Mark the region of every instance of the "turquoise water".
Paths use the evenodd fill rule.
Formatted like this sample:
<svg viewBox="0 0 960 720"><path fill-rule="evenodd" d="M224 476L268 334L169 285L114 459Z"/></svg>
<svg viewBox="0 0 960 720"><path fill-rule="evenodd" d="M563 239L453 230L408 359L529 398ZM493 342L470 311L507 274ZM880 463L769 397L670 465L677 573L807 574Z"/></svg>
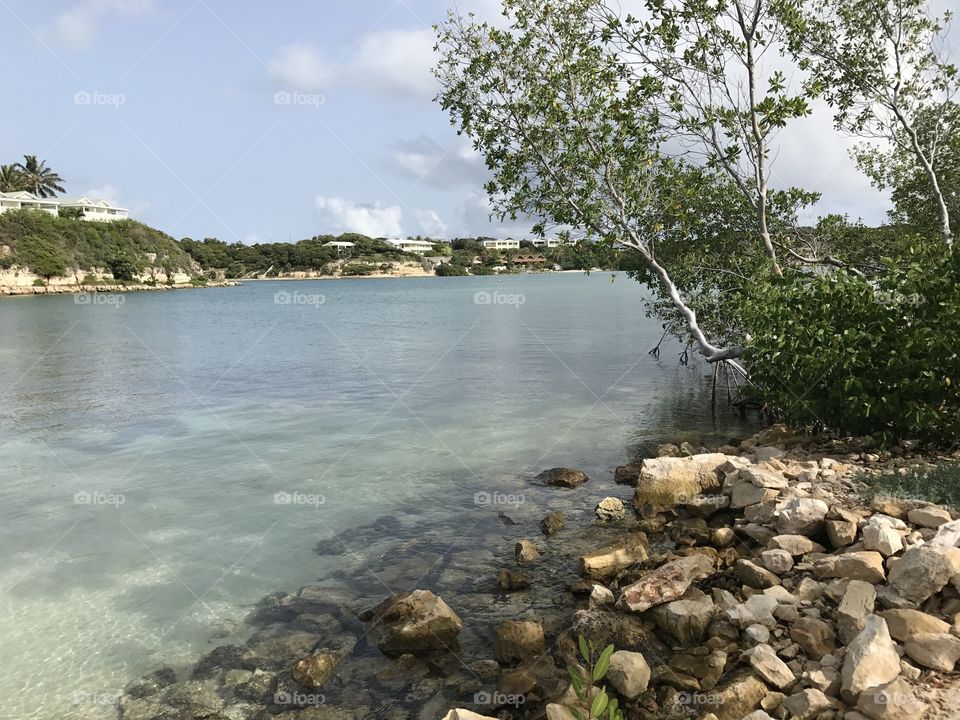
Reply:
<svg viewBox="0 0 960 720"><path fill-rule="evenodd" d="M401 511L405 527L385 531L408 537L434 522L499 512L497 504L477 505L477 493L521 495L535 472L561 464L586 470L598 495L613 494L612 468L666 439L737 436L748 429L731 413L710 413L708 367L676 363L677 342L666 344L660 361L647 356L663 331L642 312L643 288L622 275L567 273L508 277L253 282L234 288L132 294L83 304L73 297L12 298L1 302L0 463L0 598L7 612L0 614L6 668L0 676L3 718L114 717L113 700L127 681L163 664L185 667L214 639L244 635L244 616L261 596L326 577L337 569L337 558L314 553L318 541Z"/></svg>

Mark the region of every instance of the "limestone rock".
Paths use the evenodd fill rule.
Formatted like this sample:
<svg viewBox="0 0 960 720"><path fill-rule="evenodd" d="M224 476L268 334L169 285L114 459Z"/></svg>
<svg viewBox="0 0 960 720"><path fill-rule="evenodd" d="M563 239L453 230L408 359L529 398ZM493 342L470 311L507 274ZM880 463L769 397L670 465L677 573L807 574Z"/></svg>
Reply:
<svg viewBox="0 0 960 720"><path fill-rule="evenodd" d="M876 597L876 591L873 585L859 580L852 580L848 585L839 605L837 612L836 622L840 637L844 644L849 644L860 632L863 628L867 617L873 614Z"/></svg>
<svg viewBox="0 0 960 720"><path fill-rule="evenodd" d="M540 473L537 477L537 479L547 485L568 488L575 488L585 483L589 480L588 476L582 471L568 468L551 468Z"/></svg>
<svg viewBox="0 0 960 720"><path fill-rule="evenodd" d="M847 647L841 674L842 681L841 692L842 697L849 702L853 702L863 691L891 681L900 674L900 660L894 643L889 634L885 621L879 615L871 615L865 621L863 629Z"/></svg>
<svg viewBox="0 0 960 720"><path fill-rule="evenodd" d="M890 682L862 692L857 703L857 710L871 720L907 720L920 717L926 708L925 704L918 700L912 686L902 678L898 678Z"/></svg>
<svg viewBox="0 0 960 720"><path fill-rule="evenodd" d="M881 553L885 558L898 553L903 549L903 542L902 535L895 529L887 524L868 522L864 527L862 531L863 545L866 550L873 550Z"/></svg>
<svg viewBox="0 0 960 720"><path fill-rule="evenodd" d="M910 522L921 527L936 529L952 520L950 513L947 509L934 505L929 505L908 511L907 517Z"/></svg>
<svg viewBox="0 0 960 720"><path fill-rule="evenodd" d="M836 637L832 626L827 622L817 618L809 617L802 617L791 626L790 633L791 639L798 644L811 659L819 660L825 655L833 653L836 649Z"/></svg>
<svg viewBox="0 0 960 720"><path fill-rule="evenodd" d="M498 629L494 644L494 656L496 660L505 663L524 660L542 655L545 649L545 638L542 626L539 622L518 620L508 620L501 623Z"/></svg>
<svg viewBox="0 0 960 720"><path fill-rule="evenodd" d="M754 465L748 465L739 469L739 476L741 479L751 483L757 487L779 490L783 490L788 488L789 484L785 477L779 473Z"/></svg>
<svg viewBox="0 0 960 720"><path fill-rule="evenodd" d="M936 546L925 544L914 546L906 550L890 571L889 585L902 597L916 603L921 603L934 594L940 591L952 577L960 573L960 549Z"/></svg>
<svg viewBox="0 0 960 720"><path fill-rule="evenodd" d="M890 609L879 613L887 623L889 632L894 639L903 642L908 640L914 635L922 633L947 633L951 630L949 624L933 616L918 610L908 609Z"/></svg>
<svg viewBox="0 0 960 720"><path fill-rule="evenodd" d="M613 653L610 659L609 669L606 678L622 697L629 699L635 698L647 690L651 675L651 670L642 653L620 650Z"/></svg>
<svg viewBox="0 0 960 720"><path fill-rule="evenodd" d="M702 640L716 613L715 605L709 596L679 600L657 606L652 611L654 621L660 630L669 635L679 647L688 647L699 644Z"/></svg>
<svg viewBox="0 0 960 720"><path fill-rule="evenodd" d="M934 538L930 541L929 545L944 547L960 547L960 520L956 520L951 522L940 525L937 529L937 533Z"/></svg>
<svg viewBox="0 0 960 720"><path fill-rule="evenodd" d="M779 494L778 490L763 487L759 487L749 482L744 481L735 483L731 491L730 504L730 508L736 510L759 504L776 498Z"/></svg>
<svg viewBox="0 0 960 720"><path fill-rule="evenodd" d="M536 546L532 540L526 539L522 539L516 543L514 552L517 563L522 565L532 563L536 561L540 558L540 554Z"/></svg>
<svg viewBox="0 0 960 720"><path fill-rule="evenodd" d="M808 535L815 534L822 529L825 517L829 509L827 505L821 500L810 498L799 497L788 500L780 509L777 519L777 529L782 534L789 534Z"/></svg>
<svg viewBox="0 0 960 720"><path fill-rule="evenodd" d="M727 456L717 453L709 453L680 458L672 457L661 457L643 460L634 497L634 504L640 506L645 504L670 507L705 492L714 492L719 490L721 486L717 470L729 460Z"/></svg>
<svg viewBox="0 0 960 720"><path fill-rule="evenodd" d="M633 564L647 559L649 546L647 537L642 531L624 536L619 540L582 556L579 561L581 575L593 579L605 579L613 576Z"/></svg>
<svg viewBox="0 0 960 720"><path fill-rule="evenodd" d="M885 578L885 572L882 555L874 551L858 551L854 552L848 552L838 556L831 557L827 568L826 576L847 579L854 579L875 584L882 582Z"/></svg>
<svg viewBox="0 0 960 720"><path fill-rule="evenodd" d="M777 624L772 612L779 604L776 598L759 593L748 598L745 602L725 610L727 616L733 623L742 628L757 624L773 629Z"/></svg>
<svg viewBox="0 0 960 720"><path fill-rule="evenodd" d="M827 520L825 524L828 537L833 548L837 549L852 544L856 539L858 527L856 523L843 520Z"/></svg>
<svg viewBox="0 0 960 720"><path fill-rule="evenodd" d="M750 651L750 663L755 673L768 684L780 690L784 690L792 686L796 679L793 673L789 668L777 655L773 648L767 644L759 644Z"/></svg>
<svg viewBox="0 0 960 720"><path fill-rule="evenodd" d="M780 578L776 575L768 570L763 568L749 560L741 559L736 562L736 574L739 580L750 587L758 589L762 589L781 584Z"/></svg>
<svg viewBox="0 0 960 720"><path fill-rule="evenodd" d="M812 552L823 552L824 548L819 544L802 535L788 534L783 534L772 537L769 543L769 548L787 551L792 557L799 557Z"/></svg>
<svg viewBox="0 0 960 720"><path fill-rule="evenodd" d="M920 665L929 668L949 672L953 670L956 663L960 656L960 639L948 633L919 633L914 635L905 643L904 648L908 656Z"/></svg>
<svg viewBox="0 0 960 720"><path fill-rule="evenodd" d="M722 688L717 688L710 696L712 702L711 709L716 716L718 720L740 720L757 707L770 690L759 678L751 674L739 674L726 683Z"/></svg>
<svg viewBox="0 0 960 720"><path fill-rule="evenodd" d="M674 561L670 561L623 589L617 605L635 612L643 612L651 607L678 599L683 595L694 581L711 575L714 571L714 562L702 554L693 554Z"/></svg>
<svg viewBox="0 0 960 720"><path fill-rule="evenodd" d="M390 597L373 610L368 635L385 655L398 656L405 653L417 654L456 647L457 638L463 627L462 619L440 598L427 590L416 590Z"/></svg>
<svg viewBox="0 0 960 720"><path fill-rule="evenodd" d="M599 502L595 510L595 514L600 521L607 522L613 522L621 520L625 517L625 510L623 501L615 497L607 497Z"/></svg>
<svg viewBox="0 0 960 720"><path fill-rule="evenodd" d="M822 712L832 707L832 701L820 690L813 688L809 688L785 698L781 706L786 709L792 720L805 720L816 717Z"/></svg>
<svg viewBox="0 0 960 720"><path fill-rule="evenodd" d="M790 571L794 564L792 555L789 551L782 549L772 549L761 552L761 560L766 569L777 575L782 575Z"/></svg>

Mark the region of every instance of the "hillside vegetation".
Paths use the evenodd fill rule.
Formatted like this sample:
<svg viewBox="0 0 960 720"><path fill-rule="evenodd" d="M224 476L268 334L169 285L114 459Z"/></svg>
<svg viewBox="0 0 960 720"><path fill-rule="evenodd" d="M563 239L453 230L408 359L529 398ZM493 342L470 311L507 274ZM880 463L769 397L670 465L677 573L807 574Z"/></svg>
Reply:
<svg viewBox="0 0 960 720"><path fill-rule="evenodd" d="M62 275L72 269L109 268L117 279L126 279L143 271L147 266L163 268L169 274L173 272L191 273L193 265L190 255L169 235L133 220L99 223L64 217L57 217L36 211L18 211L0 214L0 246L7 247L0 256L0 269L15 266L26 267L42 277ZM157 257L152 262L147 256L152 253Z"/></svg>

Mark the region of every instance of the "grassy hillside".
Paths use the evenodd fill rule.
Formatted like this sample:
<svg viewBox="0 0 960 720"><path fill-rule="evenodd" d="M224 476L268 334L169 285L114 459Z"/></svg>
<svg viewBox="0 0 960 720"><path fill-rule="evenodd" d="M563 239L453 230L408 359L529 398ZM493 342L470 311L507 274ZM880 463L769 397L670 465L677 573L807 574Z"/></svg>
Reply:
<svg viewBox="0 0 960 720"><path fill-rule="evenodd" d="M28 268L37 274L46 277L61 275L72 269L109 268L118 279L140 272L147 267L161 267L168 273L180 271L191 273L192 259L172 237L136 221L94 222L56 216L34 211L18 211L0 214L0 246L8 246L11 251L0 254L0 269L16 265ZM154 253L157 259L150 261L148 253Z"/></svg>

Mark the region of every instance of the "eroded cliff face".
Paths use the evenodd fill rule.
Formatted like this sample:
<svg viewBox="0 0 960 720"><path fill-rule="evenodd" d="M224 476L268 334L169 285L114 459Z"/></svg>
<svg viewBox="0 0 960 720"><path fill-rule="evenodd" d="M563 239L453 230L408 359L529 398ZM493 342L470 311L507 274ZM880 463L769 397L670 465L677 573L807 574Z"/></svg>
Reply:
<svg viewBox="0 0 960 720"><path fill-rule="evenodd" d="M65 288L83 285L93 285L97 283L113 284L115 279L108 268L71 269L64 275L43 279L28 268L17 266L0 270L0 288L16 288L33 287L39 279L48 287L61 288L60 292L69 291ZM145 284L149 281L165 284L169 282L176 284L190 282L191 274L180 271L175 271L169 274L161 267L146 268L138 277L139 282Z"/></svg>

